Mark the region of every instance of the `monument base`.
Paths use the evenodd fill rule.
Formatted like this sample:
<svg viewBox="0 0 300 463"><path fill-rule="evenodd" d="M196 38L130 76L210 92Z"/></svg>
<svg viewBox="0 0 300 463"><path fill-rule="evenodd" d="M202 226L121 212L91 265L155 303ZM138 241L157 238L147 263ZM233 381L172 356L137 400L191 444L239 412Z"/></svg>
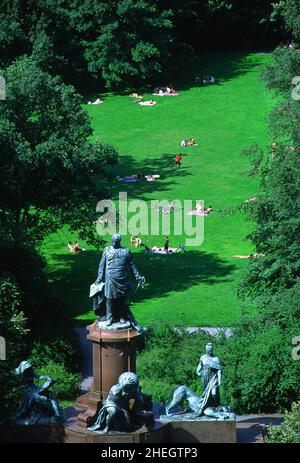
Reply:
<svg viewBox="0 0 300 463"><path fill-rule="evenodd" d="M236 422L234 419L220 420L204 417L193 419L184 420L176 418L173 420L171 416L161 416L159 420L163 423L168 424L169 428L169 438L168 442L175 443L236 443Z"/></svg>
<svg viewBox="0 0 300 463"><path fill-rule="evenodd" d="M0 428L1 442L10 443L63 443L65 438L65 433L64 424L57 424L41 425L37 424L35 425L11 425Z"/></svg>
<svg viewBox="0 0 300 463"><path fill-rule="evenodd" d="M133 444L140 443L152 444L165 443L184 443L188 444L193 443L236 443L236 422L233 420L226 420L222 421L214 420L182 421L165 422L163 423L156 420L150 427L143 426L133 433L125 433L111 432L107 434L102 434L91 432L79 426L75 423L70 425L66 424L58 425L7 426L0 429L2 442L11 443L101 443L105 444L129 443Z"/></svg>

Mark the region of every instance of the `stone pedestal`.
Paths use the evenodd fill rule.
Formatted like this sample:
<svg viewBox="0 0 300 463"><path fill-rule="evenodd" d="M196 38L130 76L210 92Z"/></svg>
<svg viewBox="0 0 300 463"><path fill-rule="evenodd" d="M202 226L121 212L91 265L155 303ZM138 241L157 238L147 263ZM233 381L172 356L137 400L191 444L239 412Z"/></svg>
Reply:
<svg viewBox="0 0 300 463"><path fill-rule="evenodd" d="M100 443L104 444L127 443L159 443L168 442L169 434L169 426L158 422L155 422L148 427L144 426L132 433L118 433L118 432L106 434L99 434L88 431L83 432L82 428L75 426L65 428L65 432L64 443Z"/></svg>
<svg viewBox="0 0 300 463"><path fill-rule="evenodd" d="M236 443L236 423L235 419L219 420L205 417L196 418L188 420L182 419L182 420L170 417L161 416L159 420L163 423L168 424L169 429L168 442L173 443Z"/></svg>
<svg viewBox="0 0 300 463"><path fill-rule="evenodd" d="M128 371L136 373L136 357L137 343L141 338L141 334L131 327L123 330L105 330L97 328L97 322L87 327L89 333L86 338L92 342L93 350L93 382L90 390L87 395L82 396L77 399L76 408L80 412L77 419L77 427L86 429L99 410L102 401L106 399L111 388L115 384L117 384L119 376L123 373Z"/></svg>

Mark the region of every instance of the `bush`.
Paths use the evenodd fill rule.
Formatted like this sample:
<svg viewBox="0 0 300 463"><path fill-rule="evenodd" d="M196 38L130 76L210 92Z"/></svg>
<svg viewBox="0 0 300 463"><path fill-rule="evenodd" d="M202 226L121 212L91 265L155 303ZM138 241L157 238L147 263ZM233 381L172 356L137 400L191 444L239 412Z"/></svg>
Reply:
<svg viewBox="0 0 300 463"><path fill-rule="evenodd" d="M40 340L34 343L29 361L31 362L35 370L41 375L49 376L56 380L56 382L51 389L56 393L57 399L61 401L59 405L64 406L69 405L69 401L75 401L79 391L81 376L78 372L78 368L75 349L71 343L63 339L52 339L47 338L47 344Z"/></svg>
<svg viewBox="0 0 300 463"><path fill-rule="evenodd" d="M37 369L38 374L48 376L56 380L56 383L50 388L56 395L57 400L60 401L60 406L69 405L64 401L74 401L78 394L80 383L81 378L79 373L73 373L68 370L63 363L57 363L51 360L50 360L41 367Z"/></svg>
<svg viewBox="0 0 300 463"><path fill-rule="evenodd" d="M24 351L25 346L24 337L29 331L26 326L27 320L24 314L20 309L20 295L19 288L10 276L5 275L0 278L0 335L4 337L6 341L7 355L11 362L17 359L20 354Z"/></svg>
<svg viewBox="0 0 300 463"><path fill-rule="evenodd" d="M267 434L266 443L300 443L300 402L298 402L293 404L290 412L286 412L284 419L283 424L279 426L269 426L267 430Z"/></svg>
<svg viewBox="0 0 300 463"><path fill-rule="evenodd" d="M13 371L15 367L12 362L6 361L0 361L0 389L1 393L0 408L0 424L8 423L10 419L16 412L22 399L22 392L17 383ZM0 441L1 439L1 432L0 434Z"/></svg>
<svg viewBox="0 0 300 463"><path fill-rule="evenodd" d="M176 329L165 323L159 325L150 327L146 337L146 349L138 355L137 362L137 371L140 378L144 393L151 395L153 401L166 403L169 402L171 395L176 386L183 384L201 395L202 391L199 379L196 374L196 370L199 360L205 349L205 344L211 339L201 332L193 334L188 334L185 330Z"/></svg>
<svg viewBox="0 0 300 463"><path fill-rule="evenodd" d="M51 361L58 364L62 364L73 371L75 370L74 357L76 353L74 347L68 342L62 339L55 339L45 344L40 341L34 342L33 347L31 352L30 361L35 367L42 367L46 364Z"/></svg>
<svg viewBox="0 0 300 463"><path fill-rule="evenodd" d="M299 281L293 288L280 291L277 295L266 297L260 302L255 313L243 313L234 331L234 336L220 345L221 357L224 367L225 376L224 385L225 400L230 401L233 408L240 413L278 412L290 408L292 403L300 399L300 362L292 359L292 339L300 334L300 286Z"/></svg>
<svg viewBox="0 0 300 463"><path fill-rule="evenodd" d="M289 331L284 331L277 326L272 326L270 323L251 332L237 333L220 346L221 357L224 370L224 379L223 386L224 400L231 405L234 410L239 413L262 413L277 412L289 407L292 401L296 400L300 393L299 377L300 371L300 362L293 361L291 356L292 350L292 339L299 330L295 327ZM300 324L297 324L300 331Z"/></svg>

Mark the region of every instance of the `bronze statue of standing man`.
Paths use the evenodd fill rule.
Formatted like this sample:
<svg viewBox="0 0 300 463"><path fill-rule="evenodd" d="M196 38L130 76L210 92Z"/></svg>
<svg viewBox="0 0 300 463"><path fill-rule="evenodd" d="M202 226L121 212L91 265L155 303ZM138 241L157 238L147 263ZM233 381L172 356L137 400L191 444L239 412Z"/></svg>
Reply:
<svg viewBox="0 0 300 463"><path fill-rule="evenodd" d="M126 297L132 286L129 276L131 273L139 285L145 283L145 278L141 276L134 262L133 257L129 249L121 247L121 237L118 233L112 236L112 245L104 249L100 263L98 272L98 276L95 285L99 285L101 282L105 282L104 290L104 294L106 302L106 326L108 327L115 323L126 324L129 320L134 327L140 327L134 319L129 307L129 303L126 301Z"/></svg>

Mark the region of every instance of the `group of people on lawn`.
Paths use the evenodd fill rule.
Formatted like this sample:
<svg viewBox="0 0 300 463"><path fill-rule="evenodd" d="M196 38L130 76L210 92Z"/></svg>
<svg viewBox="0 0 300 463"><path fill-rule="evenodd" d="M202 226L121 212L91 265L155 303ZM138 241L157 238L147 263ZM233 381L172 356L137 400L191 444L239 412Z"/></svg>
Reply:
<svg viewBox="0 0 300 463"><path fill-rule="evenodd" d="M141 238L140 238L136 235L137 236L132 236L130 241L133 246L138 247L142 247L142 245L145 249L145 255L149 255L157 253L162 254L169 254L173 253L184 252L184 248L181 244L176 248L170 248L169 245L169 236L165 237L164 245L161 247L154 245L150 247L143 243L142 242Z"/></svg>

